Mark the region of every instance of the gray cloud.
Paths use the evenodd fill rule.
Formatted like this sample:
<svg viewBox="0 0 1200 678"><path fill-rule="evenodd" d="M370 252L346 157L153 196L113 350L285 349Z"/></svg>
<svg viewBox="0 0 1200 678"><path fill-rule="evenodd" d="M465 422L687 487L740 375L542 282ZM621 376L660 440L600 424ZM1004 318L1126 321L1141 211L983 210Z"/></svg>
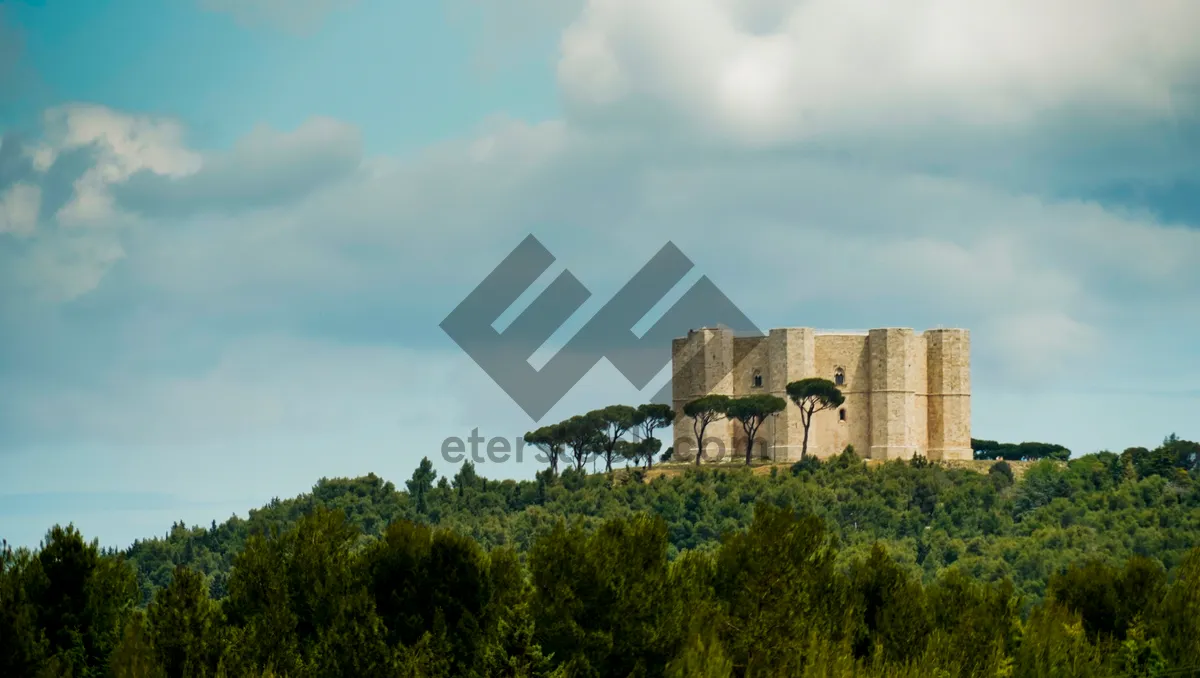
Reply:
<svg viewBox="0 0 1200 678"><path fill-rule="evenodd" d="M31 228L35 230L52 227L53 216L75 196L75 183L96 165L98 149L93 143L65 149L56 154L49 166L41 170L35 167L33 160L34 148L20 135L10 132L0 137L0 197L7 195L12 198L10 191L20 188L34 191L38 199L33 205Z"/></svg>
<svg viewBox="0 0 1200 678"><path fill-rule="evenodd" d="M17 133L9 132L0 137L0 194L19 181L30 178L34 172L32 160L25 151L25 146L21 137Z"/></svg>
<svg viewBox="0 0 1200 678"><path fill-rule="evenodd" d="M650 22L601 21L597 50L649 51L646 70L609 104L575 100L566 119L537 125L499 122L470 138L429 148L414 158L360 157L357 137L331 122L283 135L259 130L228 153L204 155L199 170L170 177L144 172L105 187L120 209L149 217L120 232L119 252L83 238L39 241L42 265L29 275L51 287L90 290L59 309L58 341L45 348L26 336L25 356L76 366L58 383L28 381L8 390L11 431L64 428L122 440L138 437L137 414L156 404L153 437L242 435L317 417L307 392L352 393L368 379L372 394L394 386L371 370L378 363L418 384L436 383L420 366L449 346L435 325L525 234L533 231L592 292L598 305L667 240L672 240L761 326L967 326L975 332L975 377L983 421L1004 422L1057 400L1046 394L1109 385L1121 374L1121 393L1185 389L1200 371L1194 349L1176 340L1200 330L1199 222L1178 208L1172 220L1132 204L1163 203L1161 194L1098 200L1106 185L1186 185L1200 158L1194 100L1182 84L1169 121L1153 106L1089 115L1086 95L1046 106L1036 91L1013 101L1036 104L1022 116L987 119L986 105L938 110L946 98L921 102L929 80L908 78L884 100L853 99L866 113L812 135L747 138L695 118L705 101L704 64L673 60L668 15L683 4L609 3L615 14L660 11ZM1076 60L1055 82L1074 74L1103 93L1140 98L1148 90L1108 90L1088 64ZM845 100L817 99L819 120L835 120ZM986 405L1004 392L1021 394L1021 403L1002 410ZM900 125L866 125L887 118L893 103L907 116ZM803 110L784 107L789 124L806 120ZM596 82L572 82L564 73L564 89L597 87ZM578 31L564 61L581 56ZM1055 425L1063 419L1046 418L1021 430ZM979 71L995 76L1004 59ZM380 349L342 352L346 345Z"/></svg>
<svg viewBox="0 0 1200 678"><path fill-rule="evenodd" d="M234 210L129 233L126 260L99 290L74 304L94 317L150 308L183 333L198 323L232 333L284 331L341 341L437 344L436 322L527 232L535 232L594 293L597 304L670 238L762 325L808 323L825 326L950 324L978 328L981 372L1036 385L1042 375L1089 369L1121 333L1141 332L1189 317L1200 294L1200 277L1189 263L1200 256L1200 231L1169 228L1148 215L1122 214L1085 200L1048 198L982 182L816 155L717 150L698 146L650 149L577 134L560 126L511 125L464 143L446 145L406 164L373 160L355 177L287 205L250 214ZM1151 299L1158 310L1134 317Z"/></svg>
<svg viewBox="0 0 1200 678"><path fill-rule="evenodd" d="M1096 3L1085 0L1061 0L1050 13L1037 3L986 0L950 8L935 0L871 1L854 12L835 0L773 0L769 3L730 3L717 0L642 2L635 0L593 0L563 35L558 82L573 113L591 120L657 110L656 120L671 120L674 128L760 146L884 130L903 135L935 132L948 124L969 127L980 133L1038 125L1046 115L1087 108L1105 109L1126 120L1171 120L1179 108L1178 89L1196 76L1200 56L1190 28L1200 22L1200 6L1184 2Z"/></svg>
<svg viewBox="0 0 1200 678"><path fill-rule="evenodd" d="M297 201L313 191L347 177L357 169L361 161L360 138L353 128L331 120L316 119L287 134L263 128L255 131L229 152L208 155L197 172L179 177L168 177L144 169L112 189L119 206L129 211L153 217L182 216L205 212L226 213L274 207Z"/></svg>
<svg viewBox="0 0 1200 678"><path fill-rule="evenodd" d="M94 143L79 147L67 149L57 154L54 161L41 177L40 183L42 194L41 216L43 220L51 218L75 196L75 183L89 170L95 166L98 150Z"/></svg>

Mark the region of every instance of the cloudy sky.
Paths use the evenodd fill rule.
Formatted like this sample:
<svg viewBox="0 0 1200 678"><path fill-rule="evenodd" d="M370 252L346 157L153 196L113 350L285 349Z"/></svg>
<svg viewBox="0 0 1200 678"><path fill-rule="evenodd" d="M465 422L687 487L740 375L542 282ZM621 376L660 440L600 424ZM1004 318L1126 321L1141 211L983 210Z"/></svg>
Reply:
<svg viewBox="0 0 1200 678"><path fill-rule="evenodd" d="M0 537L33 546L54 522L71 522L109 546L164 532L177 520L201 524L309 489L319 477L377 473L400 484L423 455L451 473L438 454L446 436L518 437L534 423L437 328L443 317L528 233L542 242L593 294L564 337L669 240L721 289L761 327L960 326L972 330L975 437L1060 442L1080 453L1156 443L1169 433L1200 439L1200 126L1200 4L1192 0L655 0L218 0L2 1L0 15ZM665 383L664 373L640 394L603 362L547 418L617 401L639 402ZM535 464L484 465L486 476L530 477Z"/></svg>

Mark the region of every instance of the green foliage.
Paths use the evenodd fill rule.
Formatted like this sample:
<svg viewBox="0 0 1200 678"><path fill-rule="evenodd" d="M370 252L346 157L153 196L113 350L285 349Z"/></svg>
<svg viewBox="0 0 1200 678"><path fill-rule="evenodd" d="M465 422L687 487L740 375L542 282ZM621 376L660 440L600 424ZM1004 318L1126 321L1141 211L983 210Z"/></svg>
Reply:
<svg viewBox="0 0 1200 678"><path fill-rule="evenodd" d="M762 502L804 509L824 519L847 558L868 555L869 545L879 540L907 558L928 584L944 569L956 565L987 581L1010 576L1018 592L1033 601L1040 599L1051 576L1073 562L1097 556L1116 566L1137 553L1155 558L1171 573L1200 535L1200 484L1187 476L1169 479L1123 475L1117 455L1099 454L1073 459L1067 465L1048 461L1029 469L1016 484L997 483L995 475L941 467L914 468L906 461L870 466L844 454L823 462L810 457L774 479L734 469L696 469L643 483L619 482L609 488L603 478L568 469L558 476L542 475L531 481L496 481L476 476L466 485L460 470L459 486L426 484L426 510L418 512L411 495L376 477L322 480L308 494L275 503L208 528L175 526L167 536L135 543L125 554L137 569L144 602L170 582L176 565L182 564L205 574L213 599L226 597L233 561L253 535L290 527L318 507L341 510L362 534L378 539L388 524L402 519L448 528L471 537L488 550L506 546L527 554L536 536L549 530L557 518L581 519L585 530L593 530L605 519L652 511L668 523L668 553L715 549L722 534L749 526L753 504Z"/></svg>
<svg viewBox="0 0 1200 678"><path fill-rule="evenodd" d="M801 452L801 461L807 457L807 447L812 419L815 413L841 406L845 401L844 395L834 382L826 379L813 377L787 383L786 390L788 397L799 409L801 423L804 431Z"/></svg>
<svg viewBox="0 0 1200 678"><path fill-rule="evenodd" d="M598 423L598 427L600 435L600 452L605 462L605 473L612 473L612 463L616 456L615 448L626 433L638 426L641 420L636 408L626 405L612 405L588 413L588 417Z"/></svg>
<svg viewBox="0 0 1200 678"><path fill-rule="evenodd" d="M1071 453L1069 449L1057 444L1034 442L1024 442L1016 444L986 440L972 439L971 444L975 459L984 460L998 459L1012 461L1030 461L1044 459L1063 461L1069 460Z"/></svg>
<svg viewBox="0 0 1200 678"><path fill-rule="evenodd" d="M571 452L571 457L575 471L582 471L588 457L600 451L605 446L605 437L602 431L603 423L592 413L585 415L576 415L561 423L564 442Z"/></svg>
<svg viewBox="0 0 1200 678"><path fill-rule="evenodd" d="M1163 656L1175 666L1189 664L1194 666L1200 658L1200 549L1193 549L1183 561L1177 572L1177 577L1158 606L1157 620L1146 622L1147 627L1156 629Z"/></svg>
<svg viewBox="0 0 1200 678"><path fill-rule="evenodd" d="M661 519L640 516L629 519L614 519L605 523L597 532L587 536L578 525L570 529L562 522L536 543L528 558L534 590L533 599L538 641L543 649L561 661L568 661L599 671L601 675L660 675L677 639L673 624L665 623L670 611L666 526Z"/></svg>
<svg viewBox="0 0 1200 678"><path fill-rule="evenodd" d="M747 673L775 675L800 667L794 640L808 636L812 632L836 638L843 627L841 616L846 591L834 579L834 553L829 547L822 521L814 516L797 517L792 511L762 503L757 508L749 531L732 534L717 554L713 586L717 597L725 603L723 626L733 631L728 638L735 665L745 667Z"/></svg>
<svg viewBox="0 0 1200 678"><path fill-rule="evenodd" d="M410 480L406 482L409 495L413 499L417 512L423 514L428 512L428 496L433 487L433 482L437 476L432 467L432 462L425 456L421 461Z"/></svg>
<svg viewBox="0 0 1200 678"><path fill-rule="evenodd" d="M53 528L38 551L0 547L0 676L513 676L762 676L789 675L933 676L1186 675L1200 657L1200 483L1182 466L1164 470L1111 452L1031 465L1018 480L999 463L985 473L951 469L925 460L868 465L849 449L828 461L805 458L788 473L756 474L750 468L687 468L646 482L636 473L590 476L578 469L542 470L533 481L490 481L466 463L448 480L423 463L404 492L374 476L320 481L311 492L208 528L174 526L167 536L137 543L124 553L102 551L72 528ZM1169 439L1160 448L1176 452L1146 458L1190 462L1189 442Z"/></svg>
<svg viewBox="0 0 1200 678"><path fill-rule="evenodd" d="M38 553L19 567L22 590L16 597L32 607L37 628L35 635L45 639L45 646L34 640L44 653L45 660L58 671L83 678L106 675L112 650L120 643L123 628L137 600L137 587L134 572L120 555L101 552L95 540L88 544L74 527L55 526L48 533ZM28 636L28 629L22 628L23 635ZM28 656L32 651L17 652Z"/></svg>
<svg viewBox="0 0 1200 678"><path fill-rule="evenodd" d="M36 572L36 562L29 550L19 549L14 552L6 542L0 542L0 676L32 675L47 655L48 643L43 630L38 623L38 608L30 596Z"/></svg>
<svg viewBox="0 0 1200 678"><path fill-rule="evenodd" d="M651 461L661 448L662 443L658 439L651 437L635 441L622 440L617 442L616 449L616 457L639 465L644 459L648 468L650 467Z"/></svg>
<svg viewBox="0 0 1200 678"><path fill-rule="evenodd" d="M728 418L737 421L741 426L746 438L746 465L751 464L753 448L758 430L767 419L785 410L786 406L786 401L779 397L767 394L757 394L733 399L725 403L725 413Z"/></svg>
<svg viewBox="0 0 1200 678"><path fill-rule="evenodd" d="M557 474L558 470L559 460L568 441L566 426L560 423L542 427L524 435L524 442L540 449L546 456L552 473Z"/></svg>
<svg viewBox="0 0 1200 678"><path fill-rule="evenodd" d="M1129 448L1122 453L1122 457L1128 464L1132 465L1139 479L1156 475L1166 478L1171 478L1174 474L1177 463L1187 463L1185 458L1180 455L1175 445L1164 444L1152 450L1141 447Z"/></svg>
<svg viewBox="0 0 1200 678"><path fill-rule="evenodd" d="M133 613L125 624L121 641L114 650L110 662L110 670L113 678L165 678L169 675L197 675L180 673L168 674L164 668L148 633L145 613L139 609Z"/></svg>
<svg viewBox="0 0 1200 678"><path fill-rule="evenodd" d="M647 442L654 439L654 432L659 429L671 425L676 418L676 414L669 405L649 403L638 406L636 418L640 441ZM645 456L648 469L652 466L653 456L658 450L654 445L648 444L642 449L645 451L655 448Z"/></svg>
<svg viewBox="0 0 1200 678"><path fill-rule="evenodd" d="M988 470L989 476L999 490L1005 489L1012 485L1015 481L1015 475L1010 465L1002 460L992 465Z"/></svg>
<svg viewBox="0 0 1200 678"><path fill-rule="evenodd" d="M149 640L158 664L171 676L201 677L215 675L221 655L221 641L219 634L222 622L219 608L210 598L204 576L195 570L177 565L171 584L160 591L148 608L146 616ZM134 621L126 631L140 637L128 639L136 647L143 631Z"/></svg>
<svg viewBox="0 0 1200 678"><path fill-rule="evenodd" d="M680 655L672 660L667 666L664 674L665 678L729 678L733 675L734 664L727 656L717 635L711 632L706 634L697 633L692 635L688 644Z"/></svg>
<svg viewBox="0 0 1200 678"><path fill-rule="evenodd" d="M694 458L695 464L699 466L705 451L705 433L709 425L725 418L728 405L732 399L727 395L711 394L700 397L686 404L683 409L684 414L693 420L693 432L696 443Z"/></svg>

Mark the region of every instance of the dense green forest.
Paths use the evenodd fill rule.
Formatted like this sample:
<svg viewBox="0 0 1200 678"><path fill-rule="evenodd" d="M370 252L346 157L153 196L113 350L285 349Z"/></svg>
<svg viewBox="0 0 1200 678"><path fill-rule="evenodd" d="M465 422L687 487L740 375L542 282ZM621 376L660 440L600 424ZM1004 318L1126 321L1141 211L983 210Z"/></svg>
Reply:
<svg viewBox="0 0 1200 678"><path fill-rule="evenodd" d="M987 473L947 468L920 459L869 466L849 451L835 459L768 468L681 466L650 479L644 468L589 475L575 469L544 470L533 481L487 480L466 462L452 478L439 477L425 459L401 489L375 476L321 481L308 493L205 528L183 526L119 552L102 550L71 528L54 527L38 551L4 549L0 562L0 676L781 676L808 675L1019 676L1200 675L1200 445L1171 437L1158 446L1033 463L1017 481L1008 463L995 462Z"/></svg>

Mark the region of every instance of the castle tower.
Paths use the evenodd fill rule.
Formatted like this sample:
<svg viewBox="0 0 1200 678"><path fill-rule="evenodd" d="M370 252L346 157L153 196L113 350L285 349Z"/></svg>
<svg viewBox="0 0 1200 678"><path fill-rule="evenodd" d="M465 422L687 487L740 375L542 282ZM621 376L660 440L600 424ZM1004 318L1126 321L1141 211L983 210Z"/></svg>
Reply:
<svg viewBox="0 0 1200 678"><path fill-rule="evenodd" d="M973 459L970 436L970 380L969 331L960 329L937 329L924 332L927 338L928 410L928 457L933 460Z"/></svg>
<svg viewBox="0 0 1200 678"><path fill-rule="evenodd" d="M683 414L684 405L707 394L734 395L733 380L734 355L732 330L725 328L703 328L689 332L687 337L673 340L672 406L676 413L674 429L675 449L680 458L693 458L696 445L692 419ZM705 433L705 458L716 458L719 450L728 458L732 450L732 432L728 421L720 420L709 425Z"/></svg>
<svg viewBox="0 0 1200 678"><path fill-rule="evenodd" d="M916 344L913 330L906 328L870 329L868 337L870 393L869 404L870 458L875 459L898 459L911 458L917 449L913 426L917 409L917 391L913 380Z"/></svg>
<svg viewBox="0 0 1200 678"><path fill-rule="evenodd" d="M809 328L770 329L767 340L767 372L765 386L768 393L784 399L788 404L784 410L763 426L770 429L765 431L771 444L770 455L776 461L799 460L800 448L793 443L802 439L803 431L799 410L788 399L786 388L788 383L816 375L815 354L815 331Z"/></svg>

